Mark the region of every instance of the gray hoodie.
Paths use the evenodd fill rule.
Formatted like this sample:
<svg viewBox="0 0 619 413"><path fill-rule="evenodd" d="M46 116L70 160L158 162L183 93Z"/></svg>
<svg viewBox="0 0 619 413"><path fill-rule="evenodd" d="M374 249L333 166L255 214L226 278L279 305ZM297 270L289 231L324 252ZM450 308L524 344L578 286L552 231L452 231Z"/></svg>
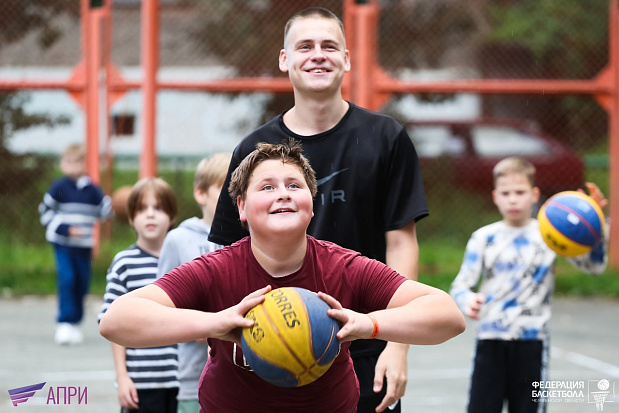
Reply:
<svg viewBox="0 0 619 413"><path fill-rule="evenodd" d="M222 247L207 240L211 228L199 218L193 217L182 222L177 228L170 231L165 238L160 254L157 278L161 277L176 267L201 255ZM177 400L198 400L199 379L208 357L208 347L205 343L189 342L178 344L178 376L180 384Z"/></svg>

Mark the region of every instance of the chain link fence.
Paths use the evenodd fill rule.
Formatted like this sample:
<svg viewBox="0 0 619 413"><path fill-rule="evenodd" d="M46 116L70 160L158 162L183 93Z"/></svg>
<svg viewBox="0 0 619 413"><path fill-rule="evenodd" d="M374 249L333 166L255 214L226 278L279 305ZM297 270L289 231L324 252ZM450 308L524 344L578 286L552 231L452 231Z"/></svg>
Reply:
<svg viewBox="0 0 619 413"><path fill-rule="evenodd" d="M551 180L546 193L581 186L583 180L594 180L608 195L607 114L589 95L525 94L393 94L382 110L407 125L421 157L431 215L419 225L420 242L435 237L451 238L463 245L473 229L500 218L490 199L491 182L488 167L501 157L517 153L538 160L540 171ZM377 43L379 64L390 77L405 80L519 79L588 80L598 75L608 63L608 0L550 0L381 0ZM267 0L160 0L160 80L208 80L241 77L284 77L277 65L285 21L295 12L309 6L324 6L342 17L343 1ZM79 103L64 90L23 90L0 93L0 232L11 242L44 243L43 230L38 223L37 206L51 181L58 175L58 155L67 144L84 140L84 115ZM174 184L181 205L179 221L198 213L191 196L191 174L200 157L216 152L231 151L244 135L293 104L290 93L249 93L227 94L166 90L157 95L157 145L160 173ZM0 3L0 79L70 79L81 59L80 2L69 0L25 0ZM112 153L113 163L102 162L102 181L108 192L137 180L137 162L141 145L141 92L129 90L112 103L108 139L101 142L101 153ZM141 3L137 0L114 0L112 4L110 61L124 80L140 79Z"/></svg>

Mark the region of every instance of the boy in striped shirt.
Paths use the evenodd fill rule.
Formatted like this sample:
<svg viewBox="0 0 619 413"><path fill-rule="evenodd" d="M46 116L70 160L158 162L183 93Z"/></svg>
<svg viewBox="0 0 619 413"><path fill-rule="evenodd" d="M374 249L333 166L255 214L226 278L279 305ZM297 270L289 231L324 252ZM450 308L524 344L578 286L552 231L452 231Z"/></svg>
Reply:
<svg viewBox="0 0 619 413"><path fill-rule="evenodd" d="M137 242L116 255L108 271L106 290L102 307L99 316L100 320L114 300L123 295L153 282L156 278L160 251L167 233L172 225L177 213L176 199L170 186L160 178L145 178L134 185L127 201L129 221L137 235ZM177 345L146 348L131 348L112 343L112 347L121 412L138 412L177 413L178 374Z"/></svg>

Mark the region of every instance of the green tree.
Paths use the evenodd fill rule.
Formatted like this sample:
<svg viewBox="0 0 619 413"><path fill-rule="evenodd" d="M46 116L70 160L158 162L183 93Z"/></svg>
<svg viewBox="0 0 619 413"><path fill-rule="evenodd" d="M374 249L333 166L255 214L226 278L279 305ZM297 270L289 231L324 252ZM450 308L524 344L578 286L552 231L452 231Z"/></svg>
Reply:
<svg viewBox="0 0 619 413"><path fill-rule="evenodd" d="M531 75L538 78L563 79L590 79L598 75L608 63L609 0L565 0L561 1L549 0L495 0L488 3L487 14L492 30L485 39L488 44L518 45L529 52L532 60L529 65ZM559 108L559 118L551 119L541 116L538 120L545 130L580 148L587 148L607 138L606 123L606 114L593 100L574 97L558 97L545 101L548 107L553 106ZM536 115L545 113L543 109Z"/></svg>
<svg viewBox="0 0 619 413"><path fill-rule="evenodd" d="M542 76L564 78L590 78L598 73L607 64L608 54L608 14L609 4L608 0L565 0L561 1L549 0L521 0L517 1L493 1L488 6L488 15L493 29L486 40L490 42L515 43L524 46L531 51Z"/></svg>
<svg viewBox="0 0 619 413"><path fill-rule="evenodd" d="M50 116L44 113L28 113L23 109L29 98L24 92L12 93L0 93L0 211L0 232L12 241L41 239L41 230L37 216L36 205L40 200L44 189L36 187L41 181L41 177L49 173L52 167L49 161L32 154L15 154L7 149L7 142L15 132L38 126L53 127L71 121L65 116ZM36 33L39 46L42 50L51 46L63 35L61 29L54 24L54 17L63 14L79 18L79 2L71 0L21 0L19 1L0 1L0 54L3 46L17 42L29 33Z"/></svg>

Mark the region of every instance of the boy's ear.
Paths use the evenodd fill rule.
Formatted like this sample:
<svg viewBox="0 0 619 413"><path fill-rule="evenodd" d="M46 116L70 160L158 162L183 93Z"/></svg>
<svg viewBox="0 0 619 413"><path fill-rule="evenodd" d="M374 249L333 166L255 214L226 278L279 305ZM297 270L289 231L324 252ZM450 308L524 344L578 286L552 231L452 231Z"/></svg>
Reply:
<svg viewBox="0 0 619 413"><path fill-rule="evenodd" d="M245 214L245 203L241 196L237 196L237 205L239 214L239 218L241 222L247 222L247 218Z"/></svg>
<svg viewBox="0 0 619 413"><path fill-rule="evenodd" d="M202 207L207 204L206 203L206 192L201 189L197 187L196 186L193 190L194 200L195 198L196 203Z"/></svg>
<svg viewBox="0 0 619 413"><path fill-rule="evenodd" d="M537 203L539 201L541 193L540 188L536 186L532 188L533 196L533 203Z"/></svg>

